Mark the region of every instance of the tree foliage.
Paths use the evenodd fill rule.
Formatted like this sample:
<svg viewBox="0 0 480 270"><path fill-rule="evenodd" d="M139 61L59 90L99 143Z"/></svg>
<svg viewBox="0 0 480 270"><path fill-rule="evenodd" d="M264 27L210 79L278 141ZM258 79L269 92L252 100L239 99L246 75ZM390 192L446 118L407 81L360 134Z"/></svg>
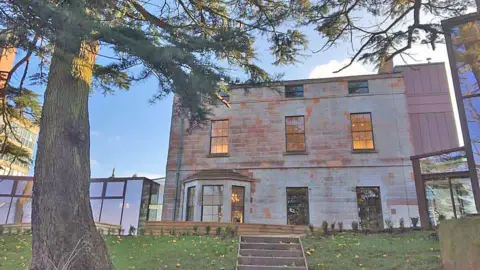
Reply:
<svg viewBox="0 0 480 270"><path fill-rule="evenodd" d="M320 35L325 38L325 44L317 51L325 51L343 42L350 43L353 54L349 63L340 70L345 69L356 61L378 64L392 59L396 56L403 56L407 54L414 44L428 44L435 50L436 44L444 42L443 37L443 31L439 20L464 14L475 6L475 0L323 0L316 1L307 8L307 19L302 22L304 26L313 26ZM355 44L358 40L360 44Z"/></svg>

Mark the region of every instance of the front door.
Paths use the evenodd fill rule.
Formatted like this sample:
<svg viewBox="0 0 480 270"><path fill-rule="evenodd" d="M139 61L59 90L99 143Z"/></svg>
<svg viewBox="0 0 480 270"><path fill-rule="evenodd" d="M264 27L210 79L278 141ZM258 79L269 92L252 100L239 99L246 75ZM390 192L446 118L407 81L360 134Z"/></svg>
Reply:
<svg viewBox="0 0 480 270"><path fill-rule="evenodd" d="M309 225L309 211L308 188L303 187L299 188L287 188L287 224L292 225Z"/></svg>
<svg viewBox="0 0 480 270"><path fill-rule="evenodd" d="M383 229L383 219L381 203L380 188L378 187L357 187L356 190L357 196L358 212L360 219L361 223L364 227L369 226L366 228L375 230L378 229Z"/></svg>

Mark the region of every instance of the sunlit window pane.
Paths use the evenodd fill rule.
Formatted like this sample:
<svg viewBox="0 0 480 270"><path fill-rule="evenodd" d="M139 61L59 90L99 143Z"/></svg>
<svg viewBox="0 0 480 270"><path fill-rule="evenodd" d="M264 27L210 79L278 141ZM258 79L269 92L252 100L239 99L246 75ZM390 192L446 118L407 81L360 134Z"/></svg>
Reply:
<svg viewBox="0 0 480 270"><path fill-rule="evenodd" d="M353 149L356 150L370 149L374 149L373 133L373 129L371 119L371 113L362 113L360 114L351 114L351 125L353 145Z"/></svg>
<svg viewBox="0 0 480 270"><path fill-rule="evenodd" d="M211 154L227 154L228 152L228 120L215 120L217 121L212 121L211 140L211 145L210 150Z"/></svg>
<svg viewBox="0 0 480 270"><path fill-rule="evenodd" d="M286 152L293 151L305 151L305 127L304 116L290 116L285 118L286 145Z"/></svg>

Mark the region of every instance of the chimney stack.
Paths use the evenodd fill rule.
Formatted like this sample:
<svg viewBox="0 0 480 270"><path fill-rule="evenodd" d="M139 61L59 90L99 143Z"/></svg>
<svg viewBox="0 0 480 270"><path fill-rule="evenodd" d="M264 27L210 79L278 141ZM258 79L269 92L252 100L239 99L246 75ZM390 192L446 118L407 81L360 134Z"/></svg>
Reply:
<svg viewBox="0 0 480 270"><path fill-rule="evenodd" d="M394 67L393 63L393 59L392 59L385 61L383 60L381 61L380 66L378 72L379 74L388 73L393 73Z"/></svg>

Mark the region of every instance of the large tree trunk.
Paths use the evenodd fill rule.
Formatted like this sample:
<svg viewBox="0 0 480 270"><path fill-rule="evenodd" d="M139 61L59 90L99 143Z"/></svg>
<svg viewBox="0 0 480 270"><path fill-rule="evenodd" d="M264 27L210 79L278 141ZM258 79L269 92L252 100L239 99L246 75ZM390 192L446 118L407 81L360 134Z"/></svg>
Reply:
<svg viewBox="0 0 480 270"><path fill-rule="evenodd" d="M102 237L95 227L89 200L90 162L90 133L88 107L88 100L93 66L98 48L98 44L87 43L79 41L58 41L52 59L44 101L35 167L35 181L33 189L33 209L32 214L33 244L31 269L39 270L52 269L62 269L68 263L67 269L87 270L92 269L114 269L109 258L106 245Z"/></svg>

